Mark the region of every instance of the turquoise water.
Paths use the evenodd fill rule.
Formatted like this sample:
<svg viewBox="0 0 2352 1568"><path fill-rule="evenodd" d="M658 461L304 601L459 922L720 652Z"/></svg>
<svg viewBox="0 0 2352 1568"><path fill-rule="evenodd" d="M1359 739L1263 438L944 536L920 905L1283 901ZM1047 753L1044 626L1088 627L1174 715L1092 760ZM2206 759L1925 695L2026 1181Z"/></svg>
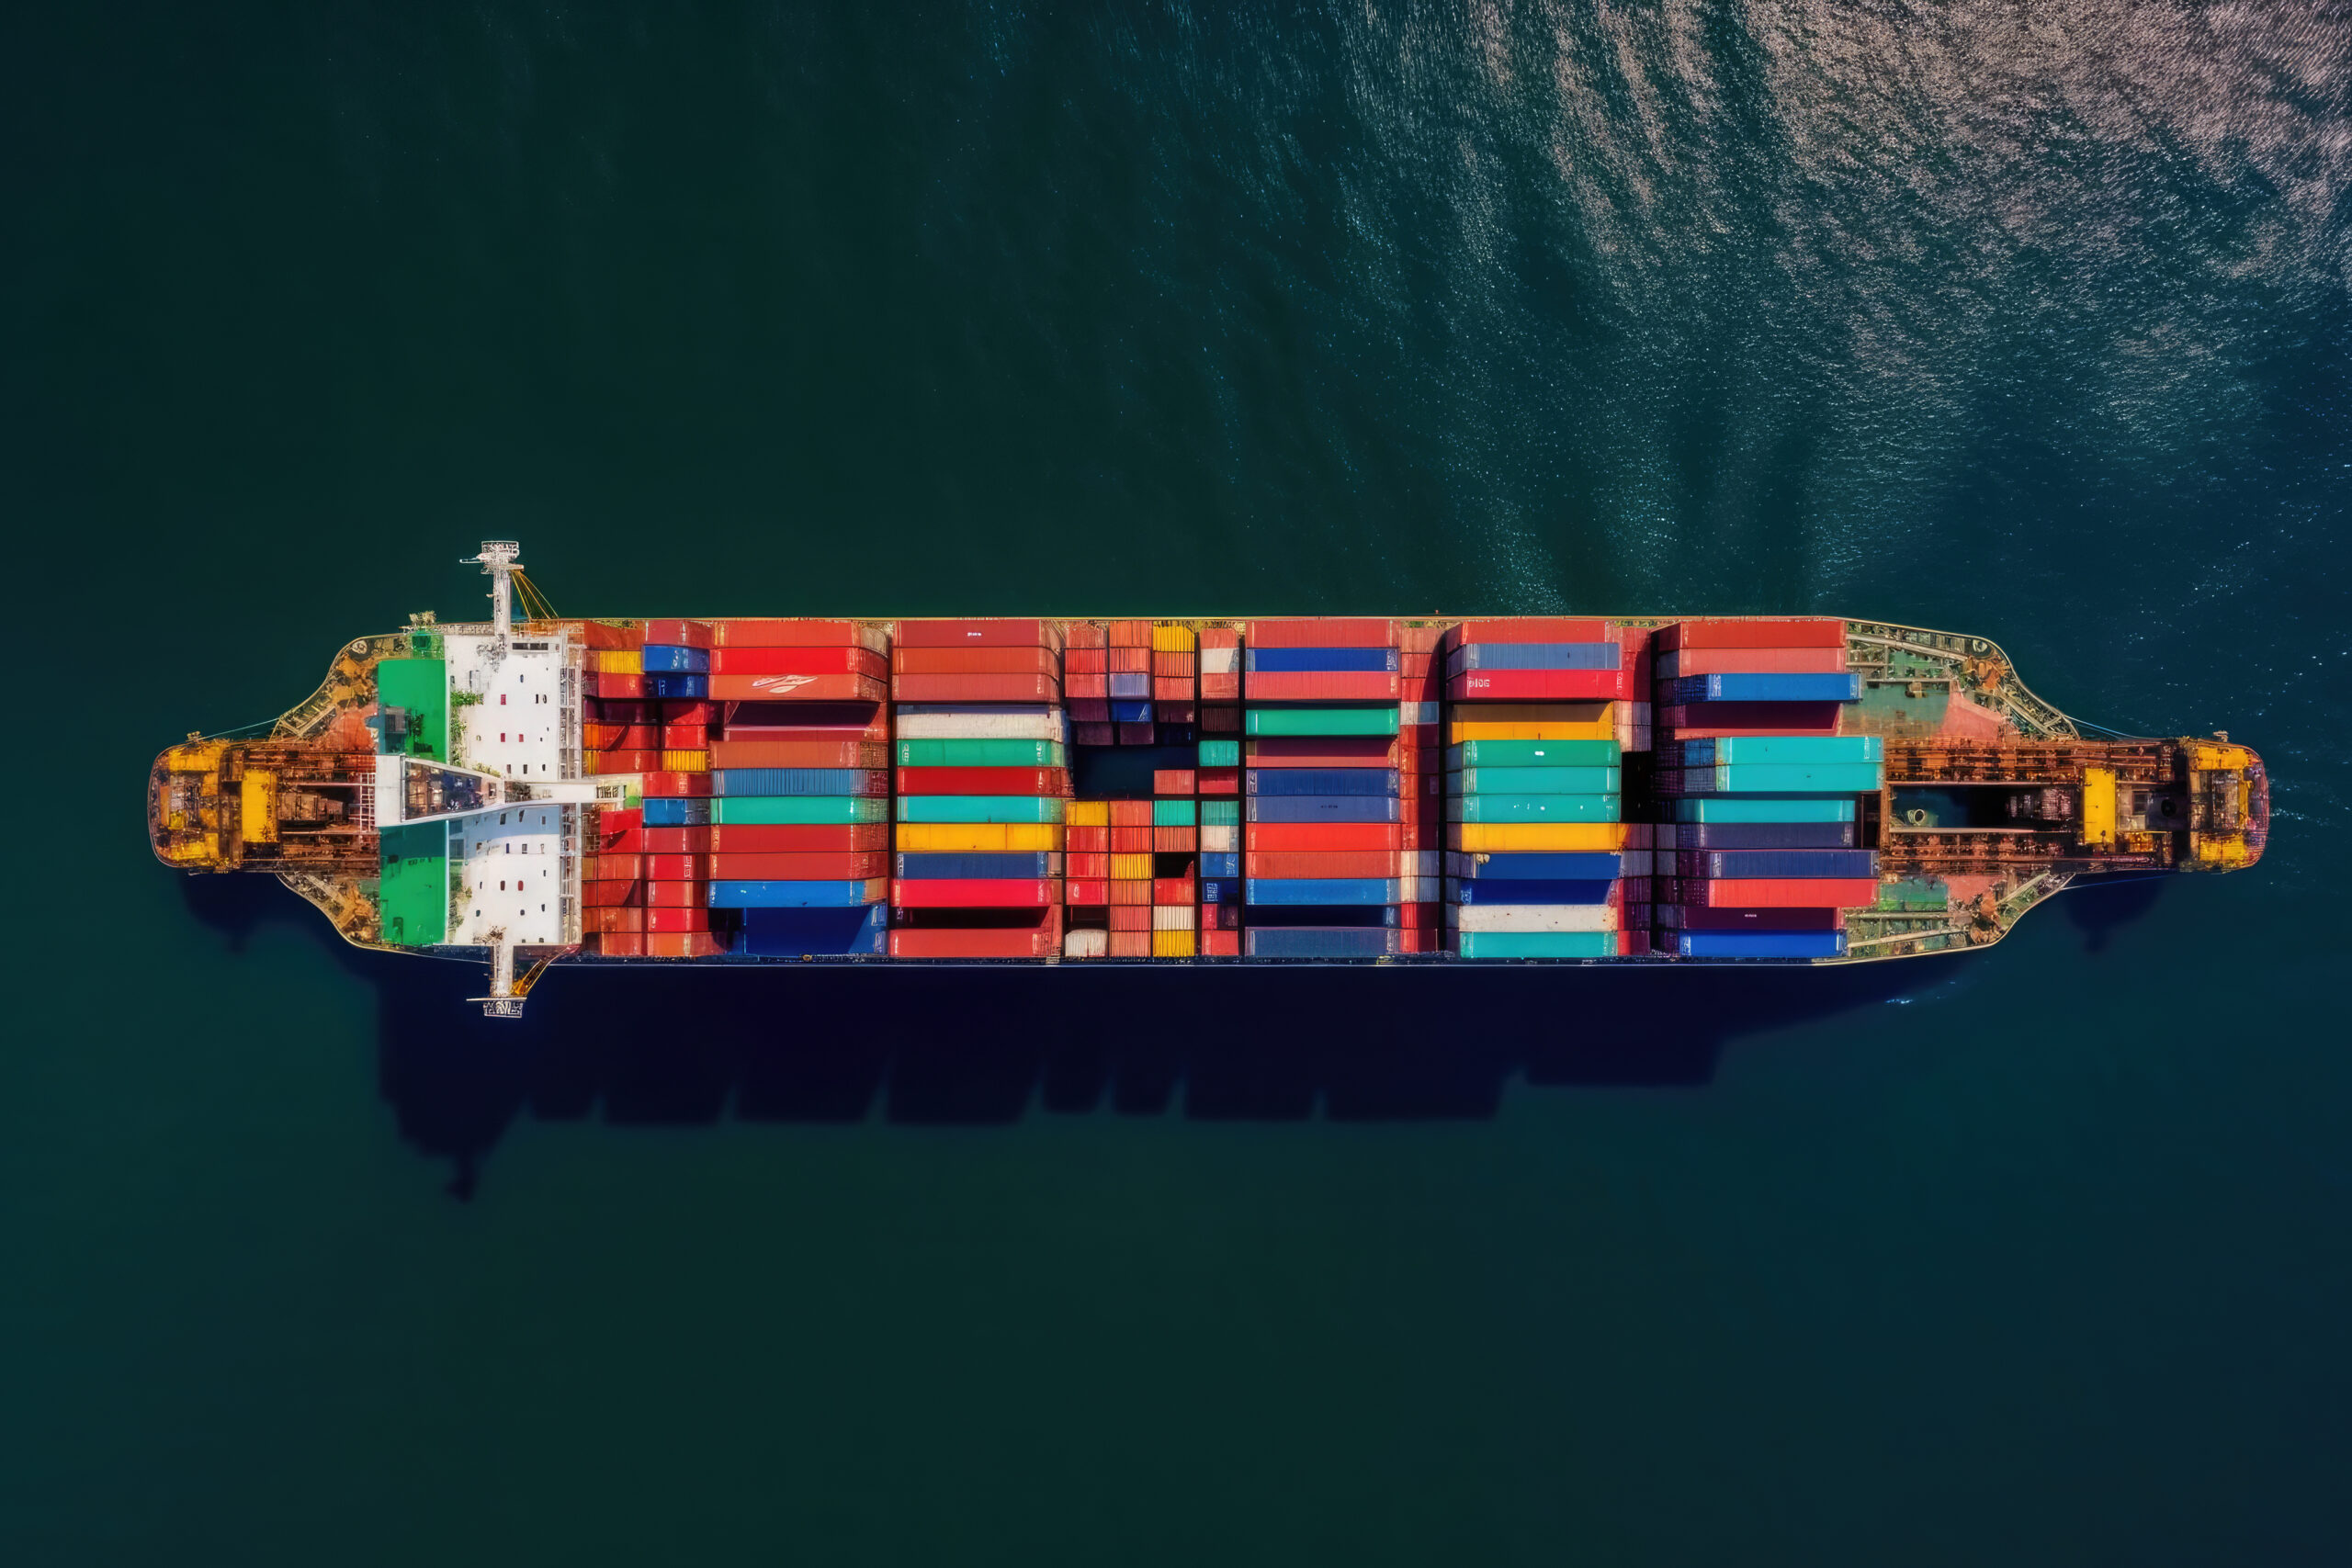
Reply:
<svg viewBox="0 0 2352 1568"><path fill-rule="evenodd" d="M2338 1562L2349 1530L2352 1073L2344 1057L2347 429L2346 29L2333 14L2058 3L2033 6L811 7L605 17L516 6L69 8L6 22L0 443L18 667L9 1046L0 1053L0 1556L28 1562ZM629 988L560 975L511 1032L465 1017L470 975L349 955L288 895L175 881L139 837L145 761L182 731L266 717L308 693L337 643L424 608L470 614L482 583L455 558L505 536L571 612L1842 611L1995 637L2045 699L2126 731L2230 731L2269 760L2278 799L2271 855L2255 874L2069 896L1991 953L1792 990L1362 978L759 976Z"/></svg>

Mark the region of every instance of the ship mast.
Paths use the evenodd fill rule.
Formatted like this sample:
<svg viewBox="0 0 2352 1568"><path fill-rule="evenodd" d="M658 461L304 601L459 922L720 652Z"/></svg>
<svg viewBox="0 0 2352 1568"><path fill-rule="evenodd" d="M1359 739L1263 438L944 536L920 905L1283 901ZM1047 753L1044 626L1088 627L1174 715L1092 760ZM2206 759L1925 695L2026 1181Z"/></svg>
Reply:
<svg viewBox="0 0 2352 1568"><path fill-rule="evenodd" d="M462 558L460 564L481 563L484 573L492 577L494 633L502 651L512 636L513 575L522 570L519 561L519 542L508 540L485 540L477 557Z"/></svg>

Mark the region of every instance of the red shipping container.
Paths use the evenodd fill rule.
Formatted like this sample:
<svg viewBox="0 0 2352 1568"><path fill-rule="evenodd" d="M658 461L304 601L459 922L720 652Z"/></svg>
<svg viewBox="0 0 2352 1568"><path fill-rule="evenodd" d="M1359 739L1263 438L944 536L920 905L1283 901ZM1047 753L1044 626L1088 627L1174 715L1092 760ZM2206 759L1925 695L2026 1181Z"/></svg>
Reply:
<svg viewBox="0 0 2352 1568"><path fill-rule="evenodd" d="M1676 738L1715 738L1747 736L1828 735L1838 733L1842 705L1832 702L1808 703L1722 702L1662 706L1654 710L1654 725L1674 731Z"/></svg>
<svg viewBox="0 0 2352 1568"><path fill-rule="evenodd" d="M707 930L684 932L649 932L641 939L645 944L645 955L653 958L700 958L720 955L726 949Z"/></svg>
<svg viewBox="0 0 2352 1568"><path fill-rule="evenodd" d="M1192 826L1155 826L1152 829L1152 852L1159 854L1192 853L1197 850L1197 829Z"/></svg>
<svg viewBox="0 0 2352 1568"><path fill-rule="evenodd" d="M646 704L649 709L659 709L659 720L663 726L683 725L717 726L723 716L720 704L705 699L669 698Z"/></svg>
<svg viewBox="0 0 2352 1568"><path fill-rule="evenodd" d="M649 620L644 624L643 641L648 645L676 646L707 649L713 647L713 626L708 623L694 620L664 618Z"/></svg>
<svg viewBox="0 0 2352 1568"><path fill-rule="evenodd" d="M1116 743L1120 745L1154 745L1157 739L1156 727L1152 722L1137 723L1120 723L1115 726Z"/></svg>
<svg viewBox="0 0 2352 1568"><path fill-rule="evenodd" d="M1189 700L1156 700L1156 719L1159 723L1171 725L1192 725L1197 720L1197 705Z"/></svg>
<svg viewBox="0 0 2352 1568"><path fill-rule="evenodd" d="M1168 651L1154 650L1151 657L1151 670L1155 679L1169 678L1182 678L1189 682L1196 672L1196 655L1191 650Z"/></svg>
<svg viewBox="0 0 2352 1568"><path fill-rule="evenodd" d="M1111 829L1106 826L1071 825L1065 828L1065 848L1069 852L1108 853L1111 850Z"/></svg>
<svg viewBox="0 0 2352 1568"><path fill-rule="evenodd" d="M705 853L709 848L714 829L709 825L650 827L641 830L640 842L643 852L650 853Z"/></svg>
<svg viewBox="0 0 2352 1568"><path fill-rule="evenodd" d="M1154 829L1149 827L1131 827L1118 826L1109 829L1110 852L1122 854L1152 852Z"/></svg>
<svg viewBox="0 0 2352 1568"><path fill-rule="evenodd" d="M890 660L865 647L751 647L716 649L710 660L710 673L742 676L788 674L820 676L863 675L877 679L886 678L891 671Z"/></svg>
<svg viewBox="0 0 2352 1568"><path fill-rule="evenodd" d="M1072 712L1071 744L1076 746L1095 747L1107 747L1115 743L1114 727L1106 721L1091 722L1080 722Z"/></svg>
<svg viewBox="0 0 2352 1568"><path fill-rule="evenodd" d="M1003 878L941 879L899 879L892 882L889 895L894 908L1038 908L1058 903L1059 882L1051 878L1030 880Z"/></svg>
<svg viewBox="0 0 2352 1568"><path fill-rule="evenodd" d="M1433 654L1424 653L1407 653L1400 656L1400 673L1409 681L1428 674L1441 666Z"/></svg>
<svg viewBox="0 0 2352 1568"><path fill-rule="evenodd" d="M1057 954L1062 935L1057 920L1035 928L992 928L962 930L952 928L896 929L889 933L890 955L902 959L989 959L1040 958Z"/></svg>
<svg viewBox="0 0 2352 1568"><path fill-rule="evenodd" d="M708 909L704 904L698 903L692 906L651 906L645 910L645 929L649 934L664 933L701 932L708 930Z"/></svg>
<svg viewBox="0 0 2352 1568"><path fill-rule="evenodd" d="M641 879L645 874L643 854L635 852L616 853L590 853L582 856L581 875L583 884L600 881L626 881Z"/></svg>
<svg viewBox="0 0 2352 1568"><path fill-rule="evenodd" d="M1427 953L1445 951L1443 931L1442 928L1407 927L1398 931L1396 951L1400 953Z"/></svg>
<svg viewBox="0 0 2352 1568"><path fill-rule="evenodd" d="M1528 616L1466 621L1446 631L1439 646L1448 653L1468 643L1553 644L1557 643L1589 643L1615 640L1611 624L1601 619Z"/></svg>
<svg viewBox="0 0 2352 1568"><path fill-rule="evenodd" d="M748 618L711 622L715 649L768 647L863 647L877 652L887 650L888 636L879 626L864 626L849 621Z"/></svg>
<svg viewBox="0 0 2352 1568"><path fill-rule="evenodd" d="M1661 652L1680 649L1736 648L1844 647L1845 622L1830 619L1748 620L1704 619L1675 623L1657 629L1654 646Z"/></svg>
<svg viewBox="0 0 2352 1568"><path fill-rule="evenodd" d="M1628 694L1631 699L1639 702L1649 702L1651 695L1653 634L1650 629L1620 626L1617 635L1622 652L1621 664L1628 674Z"/></svg>
<svg viewBox="0 0 2352 1568"><path fill-rule="evenodd" d="M1713 908L1705 906L1668 907L1659 909L1657 923L1668 929L1701 931L1832 931L1845 928L1844 909L1834 908Z"/></svg>
<svg viewBox="0 0 2352 1568"><path fill-rule="evenodd" d="M702 853L685 852L648 854L642 858L646 868L643 874L650 881L658 883L702 882L708 878L707 856Z"/></svg>
<svg viewBox="0 0 2352 1568"><path fill-rule="evenodd" d="M1149 673L1151 655L1148 647L1114 645L1106 653L1106 669L1113 673Z"/></svg>
<svg viewBox="0 0 2352 1568"><path fill-rule="evenodd" d="M695 773L655 771L643 774L641 795L653 798L698 798L710 796L714 791L709 773Z"/></svg>
<svg viewBox="0 0 2352 1568"><path fill-rule="evenodd" d="M1189 876L1158 877L1152 880L1152 904L1158 907L1185 907L1193 904L1196 897L1196 888L1193 879Z"/></svg>
<svg viewBox="0 0 2352 1568"><path fill-rule="evenodd" d="M1110 901L1109 884L1107 878L1092 877L1069 879L1065 883L1064 899L1069 905L1092 907L1107 905Z"/></svg>
<svg viewBox="0 0 2352 1568"><path fill-rule="evenodd" d="M1109 933L1106 956L1114 959L1147 959L1150 957L1151 935L1148 931L1125 931L1114 929Z"/></svg>
<svg viewBox="0 0 2352 1568"><path fill-rule="evenodd" d="M1402 678L1394 671L1250 671L1243 677L1245 696L1250 702L1399 700Z"/></svg>
<svg viewBox="0 0 2352 1568"><path fill-rule="evenodd" d="M1191 703L1194 694L1194 684L1190 677L1178 678L1154 677L1152 684L1153 700L1163 708L1160 716L1163 722L1172 722L1165 709L1175 705Z"/></svg>
<svg viewBox="0 0 2352 1568"><path fill-rule="evenodd" d="M1628 682L1623 669L1612 671L1464 671L1448 682L1449 696L1454 701L1614 700L1624 698Z"/></svg>
<svg viewBox="0 0 2352 1568"><path fill-rule="evenodd" d="M1198 936L1198 953L1204 957L1238 957L1240 953L1240 931L1237 929L1202 931Z"/></svg>
<svg viewBox="0 0 2352 1568"><path fill-rule="evenodd" d="M897 771L898 793L902 795L960 795L1067 797L1070 786L1066 768L978 767L948 767L921 766L901 768Z"/></svg>
<svg viewBox="0 0 2352 1568"><path fill-rule="evenodd" d="M1174 769L1154 770L1153 778L1153 791L1156 795L1170 796L1190 795L1194 793L1194 773L1193 770Z"/></svg>
<svg viewBox="0 0 2352 1568"><path fill-rule="evenodd" d="M645 695L645 677L641 674L620 674L588 671L582 675L582 695L601 700L620 699L642 699Z"/></svg>
<svg viewBox="0 0 2352 1568"><path fill-rule="evenodd" d="M1081 673L1096 675L1104 674L1108 670L1109 650L1100 648L1073 648L1065 650L1064 657L1064 679Z"/></svg>
<svg viewBox="0 0 2352 1568"><path fill-rule="evenodd" d="M1086 622L1074 622L1067 625L1065 631L1067 649L1100 650L1107 647L1107 635L1105 627L1099 623Z"/></svg>
<svg viewBox="0 0 2352 1568"><path fill-rule="evenodd" d="M642 850L642 813L640 808L602 807L595 811L589 829L589 843L599 853L636 853Z"/></svg>
<svg viewBox="0 0 2352 1568"><path fill-rule="evenodd" d="M1057 676L1061 673L1060 654L1048 648L1011 648L1003 647L900 648L894 650L890 662L891 674L1020 674Z"/></svg>
<svg viewBox="0 0 2352 1568"><path fill-rule="evenodd" d="M748 741L723 739L711 744L711 764L714 769L766 768L855 769L888 769L891 763L891 747L882 742L826 740L795 741Z"/></svg>
<svg viewBox="0 0 2352 1568"><path fill-rule="evenodd" d="M1228 649L1240 647L1241 634L1238 628L1227 626L1201 627L1196 634L1196 643L1199 649Z"/></svg>
<svg viewBox="0 0 2352 1568"><path fill-rule="evenodd" d="M641 626L632 624L621 624L605 621L568 622L582 647L594 649L624 649L640 647L645 640Z"/></svg>
<svg viewBox="0 0 2352 1568"><path fill-rule="evenodd" d="M582 699L586 705L583 711L592 716L594 722L620 725L660 722L662 704L646 699Z"/></svg>
<svg viewBox="0 0 2352 1568"><path fill-rule="evenodd" d="M1083 724L1101 729L1103 735L1102 744L1111 744L1110 707L1107 698L1072 696L1066 703L1073 725ZM1080 744L1091 743L1082 739L1074 739L1073 743Z"/></svg>
<svg viewBox="0 0 2352 1568"><path fill-rule="evenodd" d="M1148 932L1151 930L1150 906L1146 905L1116 905L1109 910L1108 924L1112 931Z"/></svg>
<svg viewBox="0 0 2352 1568"><path fill-rule="evenodd" d="M1065 874L1073 878L1106 879L1110 873L1110 858L1108 852L1072 852L1066 854ZM1073 835L1078 829L1069 829Z"/></svg>
<svg viewBox="0 0 2352 1568"><path fill-rule="evenodd" d="M1702 648L1673 650L1657 656L1656 673L1661 679L1722 673L1843 672L1848 669L1846 649L1841 646L1834 648L1756 649Z"/></svg>
<svg viewBox="0 0 2352 1568"><path fill-rule="evenodd" d="M590 751L605 750L619 746L628 727L619 724L584 719L582 726L582 741L583 750Z"/></svg>
<svg viewBox="0 0 2352 1568"><path fill-rule="evenodd" d="M727 740L806 742L833 740L888 741L891 738L889 712L879 699L834 702L762 701L729 701L726 705Z"/></svg>
<svg viewBox="0 0 2352 1568"><path fill-rule="evenodd" d="M1108 644L1113 649L1139 649L1149 650L1152 626L1150 622L1138 620L1118 620L1107 624Z"/></svg>
<svg viewBox="0 0 2352 1568"><path fill-rule="evenodd" d="M638 773L652 771L659 767L660 752L654 750L606 750L584 754L584 764L589 773L598 775Z"/></svg>
<svg viewBox="0 0 2352 1568"><path fill-rule="evenodd" d="M1321 852L1374 850L1394 851L1403 847L1401 823L1295 823L1291 824L1250 824L1245 827L1245 849L1253 852Z"/></svg>
<svg viewBox="0 0 2352 1568"><path fill-rule="evenodd" d="M1400 875L1398 852L1383 850L1356 851L1254 852L1244 854L1244 875L1255 878L1391 878Z"/></svg>
<svg viewBox="0 0 2352 1568"><path fill-rule="evenodd" d="M1618 932L1618 953L1620 956L1646 956L1651 951L1651 939L1648 930L1625 929Z"/></svg>
<svg viewBox="0 0 2352 1568"><path fill-rule="evenodd" d="M1444 835L1444 823L1432 821L1425 825L1412 822L1400 824L1397 847L1403 851L1413 852L1442 849Z"/></svg>
<svg viewBox="0 0 2352 1568"><path fill-rule="evenodd" d="M984 619L977 620L913 620L898 622L896 643L902 648L994 647L1050 648L1057 649L1062 646L1060 630L1057 623L1036 620Z"/></svg>
<svg viewBox="0 0 2352 1568"><path fill-rule="evenodd" d="M595 939L597 951L604 956L621 957L647 957L647 938L641 931L625 932L615 931L600 934Z"/></svg>
<svg viewBox="0 0 2352 1568"><path fill-rule="evenodd" d="M1151 902L1151 882L1148 879L1111 879L1108 883L1110 896L1109 902L1113 907L1148 907Z"/></svg>
<svg viewBox="0 0 2352 1568"><path fill-rule="evenodd" d="M1241 790L1241 770L1238 768L1211 768L1198 770L1196 773L1196 793L1202 795L1238 795Z"/></svg>
<svg viewBox="0 0 2352 1568"><path fill-rule="evenodd" d="M1202 904L1196 907L1196 929L1204 932L1216 930L1232 931L1241 929L1240 904L1228 903Z"/></svg>
<svg viewBox="0 0 2352 1568"><path fill-rule="evenodd" d="M1679 904L1701 907L1790 908L1866 907L1876 903L1878 883L1870 878L1719 879L1713 880L1657 878L1660 897Z"/></svg>
<svg viewBox="0 0 2352 1568"><path fill-rule="evenodd" d="M1238 701L1241 696L1241 676L1239 672L1204 673L1198 678L1199 694L1204 701ZM1238 729L1238 722L1232 728Z"/></svg>
<svg viewBox="0 0 2352 1568"><path fill-rule="evenodd" d="M889 823L865 823L862 824L714 824L699 829L677 829L704 833L707 841L700 847L718 853L828 853L884 852L892 848Z"/></svg>
<svg viewBox="0 0 2352 1568"><path fill-rule="evenodd" d="M1396 645L1402 653L1422 655L1430 654L1438 649L1446 629L1433 623L1417 626L1398 626Z"/></svg>
<svg viewBox="0 0 2352 1568"><path fill-rule="evenodd" d="M1090 717L1099 713L1099 721L1108 721L1108 676L1101 673L1069 673L1064 679L1064 693L1075 713L1081 701L1088 704Z"/></svg>
<svg viewBox="0 0 2352 1568"><path fill-rule="evenodd" d="M641 906L583 906L581 912L582 932L642 932L644 920L644 911Z"/></svg>
<svg viewBox="0 0 2352 1568"><path fill-rule="evenodd" d="M1246 626L1249 645L1260 648L1284 648L1396 647L1396 626L1394 621L1335 617L1329 618L1251 621Z"/></svg>
<svg viewBox="0 0 2352 1568"><path fill-rule="evenodd" d="M1149 801L1125 800L1114 800L1107 803L1110 825L1115 828L1149 827L1153 820L1153 803Z"/></svg>
<svg viewBox="0 0 2352 1568"><path fill-rule="evenodd" d="M1245 765L1255 768L1383 768L1397 766L1399 748L1395 740L1385 737L1283 737L1249 739L1245 744Z"/></svg>
<svg viewBox="0 0 2352 1568"><path fill-rule="evenodd" d="M1058 680L1042 674L910 674L894 676L890 686L895 700L903 703L1057 703L1061 696Z"/></svg>
<svg viewBox="0 0 2352 1568"><path fill-rule="evenodd" d="M882 851L825 852L755 852L713 853L708 860L708 876L713 880L861 881L891 875L891 854Z"/></svg>
<svg viewBox="0 0 2352 1568"><path fill-rule="evenodd" d="M650 880L642 884L648 908L660 909L703 907L707 904L707 887L702 881L675 880L666 881ZM698 927L673 928L666 929L702 929Z"/></svg>
<svg viewBox="0 0 2352 1568"><path fill-rule="evenodd" d="M870 675L779 673L775 674L715 674L708 677L708 691L713 699L747 702L887 702L889 693L888 682Z"/></svg>
<svg viewBox="0 0 2352 1568"><path fill-rule="evenodd" d="M583 908L640 908L644 905L643 882L636 878L616 878L582 882L580 902Z"/></svg>
<svg viewBox="0 0 2352 1568"><path fill-rule="evenodd" d="M595 749L601 750L659 750L661 746L660 728L655 724L601 727L606 730L606 737Z"/></svg>
<svg viewBox="0 0 2352 1568"><path fill-rule="evenodd" d="M1202 710L1200 722L1203 733L1212 734L1238 734L1242 728L1242 710L1238 706L1204 706ZM1232 677L1236 683L1232 695L1238 698L1238 677ZM1204 698L1210 694L1204 689Z"/></svg>

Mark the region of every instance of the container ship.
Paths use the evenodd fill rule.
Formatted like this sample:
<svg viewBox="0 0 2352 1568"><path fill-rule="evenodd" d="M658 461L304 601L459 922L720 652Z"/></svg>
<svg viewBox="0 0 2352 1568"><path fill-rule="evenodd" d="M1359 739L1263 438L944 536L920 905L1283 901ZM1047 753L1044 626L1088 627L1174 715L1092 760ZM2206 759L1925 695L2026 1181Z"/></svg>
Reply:
<svg viewBox="0 0 2352 1568"><path fill-rule="evenodd" d="M171 745L152 766L147 807L153 852L179 871L274 874L356 945L486 965L485 1011L511 1017L551 965L840 963L1838 964L1971 950L1999 941L2027 910L2081 879L2251 867L2266 847L2269 793L2259 757L2227 737L2127 738L2076 721L2034 696L1987 639L1872 621L1809 616L1404 616L899 619L560 617L529 581L514 541L488 541L475 558L489 577L490 620L447 625L429 613L341 649L322 687L275 722Z"/></svg>

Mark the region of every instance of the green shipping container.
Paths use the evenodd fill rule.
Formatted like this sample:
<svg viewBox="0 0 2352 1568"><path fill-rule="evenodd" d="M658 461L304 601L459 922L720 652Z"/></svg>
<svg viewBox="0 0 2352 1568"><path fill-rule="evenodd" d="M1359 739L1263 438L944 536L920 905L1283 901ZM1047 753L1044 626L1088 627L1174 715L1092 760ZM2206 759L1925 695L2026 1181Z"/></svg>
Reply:
<svg viewBox="0 0 2352 1568"><path fill-rule="evenodd" d="M1786 793L1852 794L1875 793L1883 784L1882 769L1877 763L1809 764L1742 763L1718 765L1712 770L1715 792L1744 795ZM1690 772L1703 776L1711 770L1700 769Z"/></svg>
<svg viewBox="0 0 2352 1568"><path fill-rule="evenodd" d="M901 767L992 767L1067 766L1066 747L1059 741L997 739L902 739L896 743L897 764Z"/></svg>
<svg viewBox="0 0 2352 1568"><path fill-rule="evenodd" d="M1580 766L1617 766L1622 761L1620 743L1613 739L1567 739L1564 740L1474 740L1456 744L1448 749L1446 766L1453 771L1473 766L1501 768Z"/></svg>
<svg viewBox="0 0 2352 1568"><path fill-rule="evenodd" d="M1202 768L1238 767L1241 760L1241 742L1237 739L1203 740L1199 744L1197 765Z"/></svg>
<svg viewBox="0 0 2352 1568"><path fill-rule="evenodd" d="M1460 823L1604 823L1620 821L1622 813L1622 795L1613 793L1576 795L1482 795L1448 798L1446 820Z"/></svg>
<svg viewBox="0 0 2352 1568"><path fill-rule="evenodd" d="M405 709L409 721L407 753L447 761L448 700L446 662L438 659L410 658L380 660L376 667L379 707Z"/></svg>
<svg viewBox="0 0 2352 1568"><path fill-rule="evenodd" d="M1195 825L1194 802L1190 798L1156 800L1153 804L1153 826L1158 827L1186 827Z"/></svg>
<svg viewBox="0 0 2352 1568"><path fill-rule="evenodd" d="M1241 808L1239 801L1231 799L1218 800L1212 799L1200 801L1201 821L1203 826L1216 827L1238 827L1241 821Z"/></svg>
<svg viewBox="0 0 2352 1568"><path fill-rule="evenodd" d="M1061 823L1064 819L1065 800L1057 796L1000 795L922 795L898 797L897 821L912 823L981 824Z"/></svg>
<svg viewBox="0 0 2352 1568"><path fill-rule="evenodd" d="M388 827L379 832L381 853L379 903L383 941L396 946L421 946L446 942L450 898L447 826L440 822Z"/></svg>
<svg viewBox="0 0 2352 1568"><path fill-rule="evenodd" d="M1481 766L1447 773L1448 795L1498 794L1515 795L1619 793L1622 789L1622 770L1615 766Z"/></svg>
<svg viewBox="0 0 2352 1568"><path fill-rule="evenodd" d="M1795 799L1756 796L1736 797L1679 797L1672 802L1676 822L1701 823L1786 823L1813 824L1854 822L1857 818L1856 803L1851 799Z"/></svg>
<svg viewBox="0 0 2352 1568"><path fill-rule="evenodd" d="M1617 955L1618 933L1611 931L1588 932L1513 932L1462 931L1457 933L1457 953L1461 957L1492 959L1532 958L1599 958Z"/></svg>
<svg viewBox="0 0 2352 1568"><path fill-rule="evenodd" d="M831 825L884 822L889 819L888 800L880 797L845 796L723 796L711 799L712 822L750 825Z"/></svg>
<svg viewBox="0 0 2352 1568"><path fill-rule="evenodd" d="M1394 706L1373 708L1250 708L1246 715L1246 731L1250 736L1300 737L1344 736L1395 736L1398 729L1398 709Z"/></svg>
<svg viewBox="0 0 2352 1568"><path fill-rule="evenodd" d="M1717 738L1713 743L1714 762L1720 763L1823 764L1877 763L1883 761L1883 741L1877 736L1754 736Z"/></svg>

